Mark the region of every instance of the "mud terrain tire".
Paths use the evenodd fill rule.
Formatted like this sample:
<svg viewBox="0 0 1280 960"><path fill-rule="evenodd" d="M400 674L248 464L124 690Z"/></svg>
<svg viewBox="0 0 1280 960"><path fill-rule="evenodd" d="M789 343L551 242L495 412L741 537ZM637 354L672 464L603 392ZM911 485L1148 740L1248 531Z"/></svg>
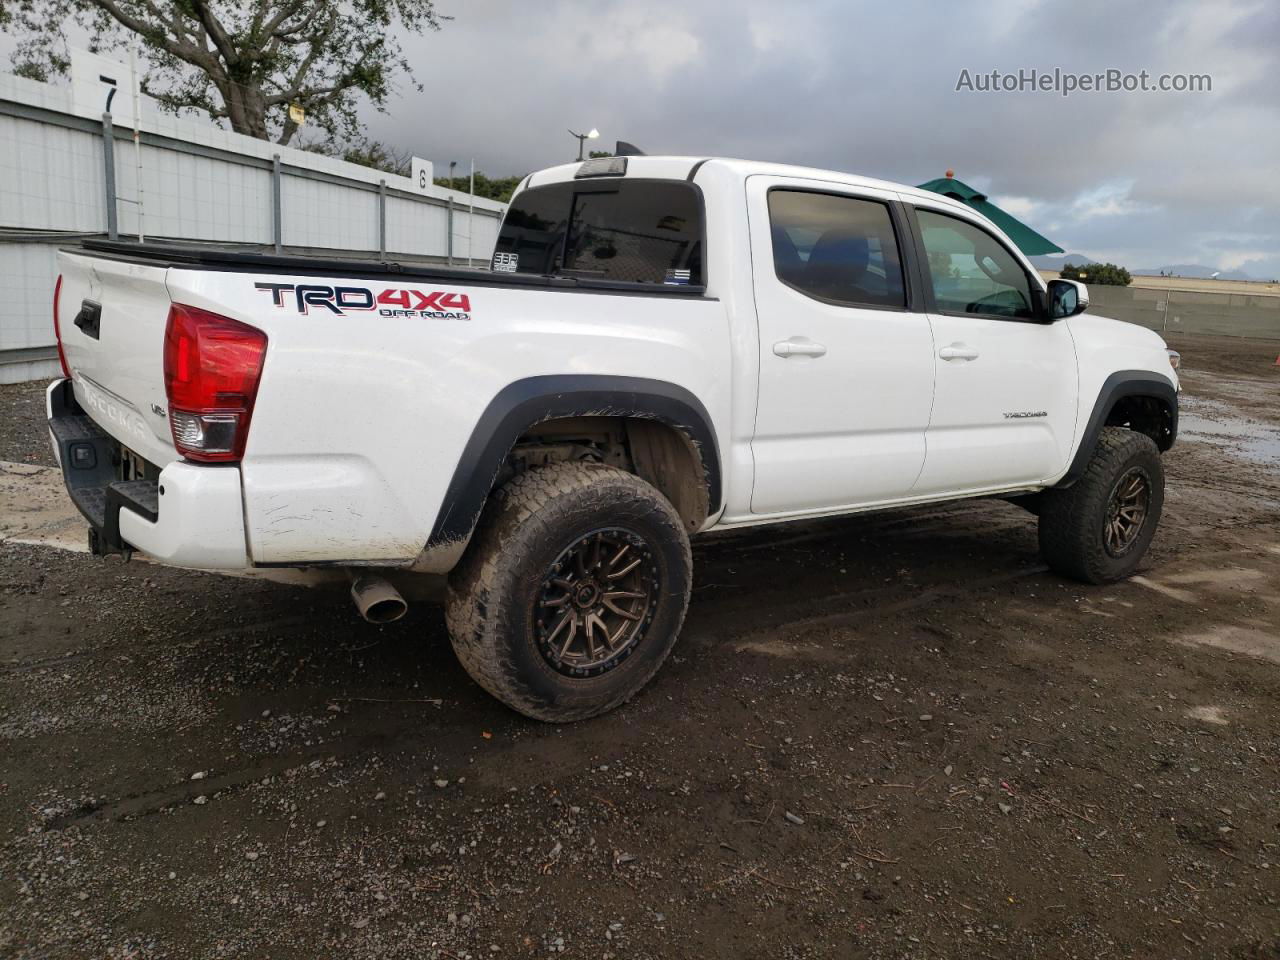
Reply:
<svg viewBox="0 0 1280 960"><path fill-rule="evenodd" d="M1053 571L1092 584L1116 582L1133 574L1146 553L1159 523L1164 500L1164 474L1160 455L1155 442L1143 434L1123 428L1104 427L1083 475L1071 487L1047 489L1042 495L1039 520L1039 546L1044 559Z"/></svg>
<svg viewBox="0 0 1280 960"><path fill-rule="evenodd" d="M682 624L690 594L692 563L688 537L678 512L658 490L632 474L601 464L575 462L548 465L522 473L493 493L462 560L450 576L446 602L446 618L454 650L469 675L492 696L526 716L549 722L569 722L603 714L628 700L649 682L669 654Z"/></svg>

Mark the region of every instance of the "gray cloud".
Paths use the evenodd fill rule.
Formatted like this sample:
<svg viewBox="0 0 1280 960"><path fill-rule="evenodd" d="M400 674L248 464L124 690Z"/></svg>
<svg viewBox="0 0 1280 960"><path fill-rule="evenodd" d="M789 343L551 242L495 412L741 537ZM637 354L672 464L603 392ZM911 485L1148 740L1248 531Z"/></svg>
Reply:
<svg viewBox="0 0 1280 960"><path fill-rule="evenodd" d="M1276 94L1280 15L1272 3L1014 2L956 5L921 2L869 6L824 0L794 3L697 0L545 0L536 4L473 0L443 8L457 18L438 34L406 40L427 91L402 95L389 116L369 116L370 131L442 163L471 158L490 173L517 173L573 158L576 145L565 129L599 127L603 144L625 138L652 152L742 156L834 168L916 184L953 168L961 178L1017 206L1064 247L1141 266L1191 261L1280 275L1280 196L1273 159L1280 150L1280 98ZM1084 74L1105 70L1211 74L1210 93L1075 94L955 92L959 73L1055 68Z"/></svg>
<svg viewBox="0 0 1280 960"><path fill-rule="evenodd" d="M625 138L650 152L737 156L827 167L910 183L938 177L949 167L1067 248L1137 267L1192 262L1280 277L1280 186L1275 159L1280 153L1280 5L1270 0L1180 0L1159 4L1129 0L995 0L977 5L908 0L891 5L824 0L538 0L440 0L441 11L456 18L439 33L403 39L424 91L403 84L388 113L366 112L371 135L434 160L441 172L452 159L495 175L521 173L574 158L577 148L566 129L600 128L603 146ZM1052 93L956 93L959 73L1057 68L1081 74L1107 70L1211 74L1211 93L1080 93L1065 99Z"/></svg>

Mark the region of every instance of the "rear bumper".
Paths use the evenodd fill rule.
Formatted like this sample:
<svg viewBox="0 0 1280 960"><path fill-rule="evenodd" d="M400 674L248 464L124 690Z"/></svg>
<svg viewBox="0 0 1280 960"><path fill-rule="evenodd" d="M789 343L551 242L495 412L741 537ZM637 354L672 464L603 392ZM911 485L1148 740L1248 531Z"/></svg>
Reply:
<svg viewBox="0 0 1280 960"><path fill-rule="evenodd" d="M70 498L89 523L91 551L101 555L137 550L167 564L204 569L242 569L249 566L244 527L244 505L238 466L199 466L176 460L161 470L156 480L119 480L120 444L96 424L76 402L70 381L62 380L52 383L45 398L51 440Z"/></svg>

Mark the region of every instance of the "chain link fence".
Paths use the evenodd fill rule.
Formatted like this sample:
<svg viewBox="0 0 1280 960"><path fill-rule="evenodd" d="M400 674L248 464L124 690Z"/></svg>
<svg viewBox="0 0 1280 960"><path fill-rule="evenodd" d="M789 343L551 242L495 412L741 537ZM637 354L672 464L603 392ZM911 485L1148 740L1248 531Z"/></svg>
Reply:
<svg viewBox="0 0 1280 960"><path fill-rule="evenodd" d="M1090 303L1089 312L1141 325L1159 332L1173 335L1184 334L1219 335L1280 340L1280 296L1198 292L1149 287L1089 285Z"/></svg>

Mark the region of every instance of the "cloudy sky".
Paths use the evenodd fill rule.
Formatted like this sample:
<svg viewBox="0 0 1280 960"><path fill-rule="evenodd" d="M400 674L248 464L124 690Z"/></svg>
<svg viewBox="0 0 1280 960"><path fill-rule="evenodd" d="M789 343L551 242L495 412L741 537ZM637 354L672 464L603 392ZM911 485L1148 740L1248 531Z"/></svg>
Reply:
<svg viewBox="0 0 1280 960"><path fill-rule="evenodd" d="M1280 277L1280 8L1276 0L1076 0L987 0L981 4L914 0L872 4L824 0L436 0L440 11L455 18L440 32L402 39L424 91L403 82L386 115L367 110L369 134L434 161L440 175L452 159L494 175L520 174L576 156L567 128L601 130L600 146L627 139L650 153L733 156L794 162L919 184L949 169L1070 251L1139 268L1195 263L1269 279ZM1211 75L1210 93L957 92L959 76L1053 69L1083 74L1105 71Z"/></svg>
<svg viewBox="0 0 1280 960"><path fill-rule="evenodd" d="M434 160L440 173L452 158L494 174L521 173L577 155L567 129L600 128L602 144L625 138L651 153L722 155L796 162L919 184L949 169L1040 229L1066 249L1135 267L1198 263L1268 278L1280 276L1280 9L1276 2L1047 2L1004 0L980 3L747 0L439 0L440 10L456 18L439 33L404 40L425 91L404 90L386 116L370 113L370 132ZM1104 71L1211 74L1211 93L957 93L959 73L1058 69L1080 73Z"/></svg>

